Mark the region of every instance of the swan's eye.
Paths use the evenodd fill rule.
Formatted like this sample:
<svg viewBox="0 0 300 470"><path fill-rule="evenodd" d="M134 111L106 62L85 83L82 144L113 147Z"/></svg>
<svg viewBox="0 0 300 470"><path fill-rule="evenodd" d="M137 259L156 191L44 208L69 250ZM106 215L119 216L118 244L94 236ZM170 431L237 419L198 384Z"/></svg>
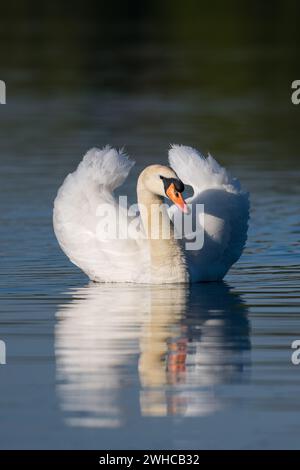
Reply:
<svg viewBox="0 0 300 470"><path fill-rule="evenodd" d="M174 192L175 190L174 194L177 198L178 197L180 192L181 194L184 190L184 185L181 180L179 180L175 178L168 178L161 175L159 175L160 179L164 180L163 181L165 192L165 194L170 187L172 185Z"/></svg>

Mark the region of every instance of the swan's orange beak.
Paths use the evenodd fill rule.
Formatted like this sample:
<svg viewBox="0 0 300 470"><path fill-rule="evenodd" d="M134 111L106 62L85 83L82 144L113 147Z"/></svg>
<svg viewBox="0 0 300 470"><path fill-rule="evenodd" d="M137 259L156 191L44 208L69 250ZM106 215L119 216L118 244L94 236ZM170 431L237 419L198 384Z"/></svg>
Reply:
<svg viewBox="0 0 300 470"><path fill-rule="evenodd" d="M188 213L188 207L184 199L183 198L181 193L176 190L174 183L171 183L167 190L166 189L166 194L171 201L178 207L179 207L182 212L187 213Z"/></svg>

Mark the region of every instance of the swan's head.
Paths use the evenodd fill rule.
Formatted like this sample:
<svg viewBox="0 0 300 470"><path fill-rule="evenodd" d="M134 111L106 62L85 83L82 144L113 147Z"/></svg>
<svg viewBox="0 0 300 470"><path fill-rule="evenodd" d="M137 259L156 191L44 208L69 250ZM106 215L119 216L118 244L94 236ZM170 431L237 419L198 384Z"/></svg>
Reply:
<svg viewBox="0 0 300 470"><path fill-rule="evenodd" d="M161 165L153 165L146 167L140 175L139 180L139 184L142 183L142 187L141 190L147 190L152 193L160 196L169 198L170 200L184 212L188 212L187 206L182 196L182 192L184 191L184 184L178 177L174 170L169 167Z"/></svg>

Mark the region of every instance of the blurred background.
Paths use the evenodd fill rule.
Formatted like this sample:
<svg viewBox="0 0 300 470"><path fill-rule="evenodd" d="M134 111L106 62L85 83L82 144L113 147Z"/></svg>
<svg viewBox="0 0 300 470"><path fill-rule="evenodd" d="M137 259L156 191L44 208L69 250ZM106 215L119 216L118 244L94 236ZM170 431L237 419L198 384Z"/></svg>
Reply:
<svg viewBox="0 0 300 470"><path fill-rule="evenodd" d="M5 133L13 134L15 150L25 158L35 153L46 152L50 139L52 160L64 154L63 142L74 147L77 159L89 145L109 142L133 150L136 158L148 151L150 142L153 157L161 158L170 141L188 143L210 151L221 158L229 153L235 161L242 158L264 165L270 157L273 168L288 158L291 162L297 158L295 146L299 122L299 109L291 104L291 82L299 76L299 3L295 1L251 1L201 2L190 0L183 3L176 0L113 1L64 2L14 1L4 4L1 11L0 35L1 79L6 82L9 106L1 108L1 148L5 152ZM271 157L267 143L270 139L273 144ZM158 144L156 133L162 134Z"/></svg>
<svg viewBox="0 0 300 470"><path fill-rule="evenodd" d="M291 363L291 342L300 336L299 279L299 199L300 107L291 103L291 83L300 77L300 4L296 1L195 1L159 0L49 2L14 0L1 4L0 29L0 80L6 81L7 105L0 105L0 337L7 345L7 366L0 366L0 447L5 448L233 448L297 448L299 444L299 371ZM124 148L137 163L124 189L134 201L137 174L148 163L166 163L169 143L192 145L204 153L209 152L239 179L251 195L251 221L245 254L226 276L225 284L193 287L184 292L138 288L90 286L86 277L62 254L52 232L52 209L54 197L66 174L73 171L88 148L108 144ZM180 368L173 367L172 353L180 356Z"/></svg>

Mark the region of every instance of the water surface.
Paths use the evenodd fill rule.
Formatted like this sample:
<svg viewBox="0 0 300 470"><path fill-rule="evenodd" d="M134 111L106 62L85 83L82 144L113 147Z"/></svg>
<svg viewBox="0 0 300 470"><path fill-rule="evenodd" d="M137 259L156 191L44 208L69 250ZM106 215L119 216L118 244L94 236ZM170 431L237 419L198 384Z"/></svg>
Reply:
<svg viewBox="0 0 300 470"><path fill-rule="evenodd" d="M258 1L252 11L197 11L183 12L175 0L171 9L137 10L122 18L96 8L82 15L79 6L68 16L57 6L38 17L28 11L27 21L14 15L14 29L4 20L0 29L1 75L7 81L8 104L0 107L0 306L0 338L7 343L7 364L0 367L0 448L198 448L298 448L300 437L300 368L291 363L291 342L300 338L299 280L299 122L300 110L290 103L290 83L297 77L297 15L274 8L267 13ZM53 234L51 216L53 199L65 175L75 168L87 148L108 143L125 148L137 163L124 189L134 202L136 177L146 164L166 162L169 142L189 144L212 154L236 176L251 193L251 220L247 246L242 257L222 282L185 287L175 286L94 285L61 253ZM12 21L8 4L5 15ZM9 41L12 51L4 47Z"/></svg>

